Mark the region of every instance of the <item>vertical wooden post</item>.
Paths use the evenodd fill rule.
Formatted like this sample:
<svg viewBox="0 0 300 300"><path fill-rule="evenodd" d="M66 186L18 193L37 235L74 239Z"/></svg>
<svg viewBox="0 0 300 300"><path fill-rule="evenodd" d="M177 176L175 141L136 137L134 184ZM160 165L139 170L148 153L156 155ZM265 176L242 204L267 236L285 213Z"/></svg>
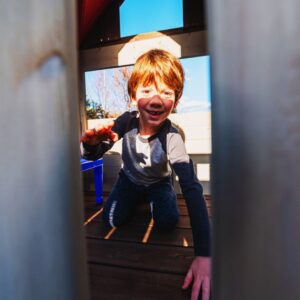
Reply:
<svg viewBox="0 0 300 300"><path fill-rule="evenodd" d="M300 269L300 187L299 183L300 173L300 45L299 41L300 31L300 1L256 0L250 1L232 0L226 1L214 0L208 1L209 11L209 33L212 68L212 127L213 145L212 165L214 212L214 299L221 300L300 299L300 287L299 283Z"/></svg>
<svg viewBox="0 0 300 300"><path fill-rule="evenodd" d="M0 22L1 49L0 58L0 96L1 100L0 117L1 144L0 153L0 298L8 300L59 299L88 299L85 251L83 236L82 191L79 164L77 66L75 18L76 14L75 1L64 0L46 1L22 1L12 0L0 2L1 17Z"/></svg>
<svg viewBox="0 0 300 300"><path fill-rule="evenodd" d="M80 72L80 76L78 77L79 81L79 110L80 130L80 137L88 128L87 123L87 119L86 100L86 95L85 78L85 74L84 72Z"/></svg>

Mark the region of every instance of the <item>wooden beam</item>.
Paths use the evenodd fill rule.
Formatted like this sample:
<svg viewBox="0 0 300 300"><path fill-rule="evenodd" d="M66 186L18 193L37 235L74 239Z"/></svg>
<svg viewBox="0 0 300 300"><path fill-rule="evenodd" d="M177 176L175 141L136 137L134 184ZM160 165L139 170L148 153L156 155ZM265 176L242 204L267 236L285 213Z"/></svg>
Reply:
<svg viewBox="0 0 300 300"><path fill-rule="evenodd" d="M208 55L207 42L207 31L196 31L194 32L182 33L178 34L166 35L158 32L138 35L132 38L129 42L117 44L86 50L80 51L80 72L83 72L112 67L120 66L126 64L134 64L136 57L132 55L129 56L126 63L122 63L119 58L122 52L125 48L132 49L135 53L145 52L150 47L154 48L155 47L161 48L162 47L169 48L169 51L172 51L172 47L174 44L178 46L180 53L179 57L188 57L204 55Z"/></svg>
<svg viewBox="0 0 300 300"><path fill-rule="evenodd" d="M205 1L203 0L183 0L183 11L184 27L187 28L195 27L199 27L204 30L208 29L207 28L206 14Z"/></svg>
<svg viewBox="0 0 300 300"><path fill-rule="evenodd" d="M222 300L232 299L255 300L288 299L300 299L300 287L299 283L300 269L300 200L299 169L300 153L299 149L300 141L300 90L299 86L300 78L300 19L298 15L300 8L300 2L296 0L255 0L251 1L231 0L225 2L221 0L208 1L209 9L210 47L212 67L212 195L213 202L214 227L214 299Z"/></svg>
<svg viewBox="0 0 300 300"><path fill-rule="evenodd" d="M0 247L0 298L8 300L57 299L88 299L87 284L87 273L83 235L82 188L80 174L78 128L78 102L76 35L75 28L76 16L75 1L64 0L60 1L22 1L13 0L0 2L1 17L0 25L1 44L0 67L0 94L1 102L0 119L1 137L0 158L0 234L1 238Z"/></svg>

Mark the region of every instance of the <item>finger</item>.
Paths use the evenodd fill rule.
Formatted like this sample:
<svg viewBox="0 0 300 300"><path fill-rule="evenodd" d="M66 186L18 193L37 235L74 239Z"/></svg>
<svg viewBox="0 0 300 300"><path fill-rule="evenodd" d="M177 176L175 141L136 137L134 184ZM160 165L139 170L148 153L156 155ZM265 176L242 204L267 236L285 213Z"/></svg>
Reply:
<svg viewBox="0 0 300 300"><path fill-rule="evenodd" d="M112 131L111 132L111 137L110 137L113 142L116 142L118 139L118 134Z"/></svg>
<svg viewBox="0 0 300 300"><path fill-rule="evenodd" d="M80 137L80 141L85 143L86 142L88 141L88 138L84 135Z"/></svg>
<svg viewBox="0 0 300 300"><path fill-rule="evenodd" d="M201 280L196 280L195 278L194 283L192 289L191 300L197 300L199 295L201 284Z"/></svg>
<svg viewBox="0 0 300 300"><path fill-rule="evenodd" d="M205 278L202 283L202 300L209 300L210 290L210 280L207 278Z"/></svg>
<svg viewBox="0 0 300 300"><path fill-rule="evenodd" d="M193 274L191 269L190 268L185 278L184 282L182 286L183 289L185 289L189 286L192 281L193 277Z"/></svg>
<svg viewBox="0 0 300 300"><path fill-rule="evenodd" d="M91 137L95 135L95 129L88 129L90 130L86 130L84 135L88 137Z"/></svg>
<svg viewBox="0 0 300 300"><path fill-rule="evenodd" d="M102 132L104 127L103 124L98 125L95 129L96 129L96 134L98 134Z"/></svg>
<svg viewBox="0 0 300 300"><path fill-rule="evenodd" d="M97 132L96 134L97 138L98 138L103 141L104 140L110 139L109 138L111 130L104 128L102 128L102 130Z"/></svg>
<svg viewBox="0 0 300 300"><path fill-rule="evenodd" d="M110 131L113 125L113 123L107 121L107 122L104 123L99 125L98 127L97 125L97 132L100 132L101 133Z"/></svg>

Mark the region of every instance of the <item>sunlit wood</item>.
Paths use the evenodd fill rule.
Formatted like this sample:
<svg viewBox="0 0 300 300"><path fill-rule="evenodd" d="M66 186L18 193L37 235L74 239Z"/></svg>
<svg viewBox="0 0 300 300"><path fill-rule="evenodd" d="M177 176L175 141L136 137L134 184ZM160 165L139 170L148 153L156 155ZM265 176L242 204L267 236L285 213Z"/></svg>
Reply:
<svg viewBox="0 0 300 300"><path fill-rule="evenodd" d="M88 219L84 222L84 226L85 226L89 223L100 214L102 213L103 209L102 207L100 210L95 213Z"/></svg>
<svg viewBox="0 0 300 300"><path fill-rule="evenodd" d="M112 228L104 238L105 240L109 239L116 230L118 228L115 227L113 228Z"/></svg>
<svg viewBox="0 0 300 300"><path fill-rule="evenodd" d="M186 239L184 237L183 239L183 247L188 247L189 245Z"/></svg>
<svg viewBox="0 0 300 300"><path fill-rule="evenodd" d="M144 236L142 241L143 243L147 243L150 235L153 228L154 222L153 218L151 218L151 220L149 224L146 232Z"/></svg>

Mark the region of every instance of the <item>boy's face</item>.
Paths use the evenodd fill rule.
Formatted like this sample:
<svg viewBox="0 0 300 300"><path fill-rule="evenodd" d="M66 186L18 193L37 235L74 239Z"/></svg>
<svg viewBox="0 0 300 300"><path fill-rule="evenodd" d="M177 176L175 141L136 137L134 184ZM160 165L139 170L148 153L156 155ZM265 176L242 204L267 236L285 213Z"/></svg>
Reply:
<svg viewBox="0 0 300 300"><path fill-rule="evenodd" d="M140 115L140 120L143 126L155 127L159 127L167 118L173 110L177 105L178 101L177 100L175 104L175 91L167 86L163 83L159 83L161 84L157 84L158 90L153 83L147 86L139 85L136 91L136 98L131 101L136 102Z"/></svg>

